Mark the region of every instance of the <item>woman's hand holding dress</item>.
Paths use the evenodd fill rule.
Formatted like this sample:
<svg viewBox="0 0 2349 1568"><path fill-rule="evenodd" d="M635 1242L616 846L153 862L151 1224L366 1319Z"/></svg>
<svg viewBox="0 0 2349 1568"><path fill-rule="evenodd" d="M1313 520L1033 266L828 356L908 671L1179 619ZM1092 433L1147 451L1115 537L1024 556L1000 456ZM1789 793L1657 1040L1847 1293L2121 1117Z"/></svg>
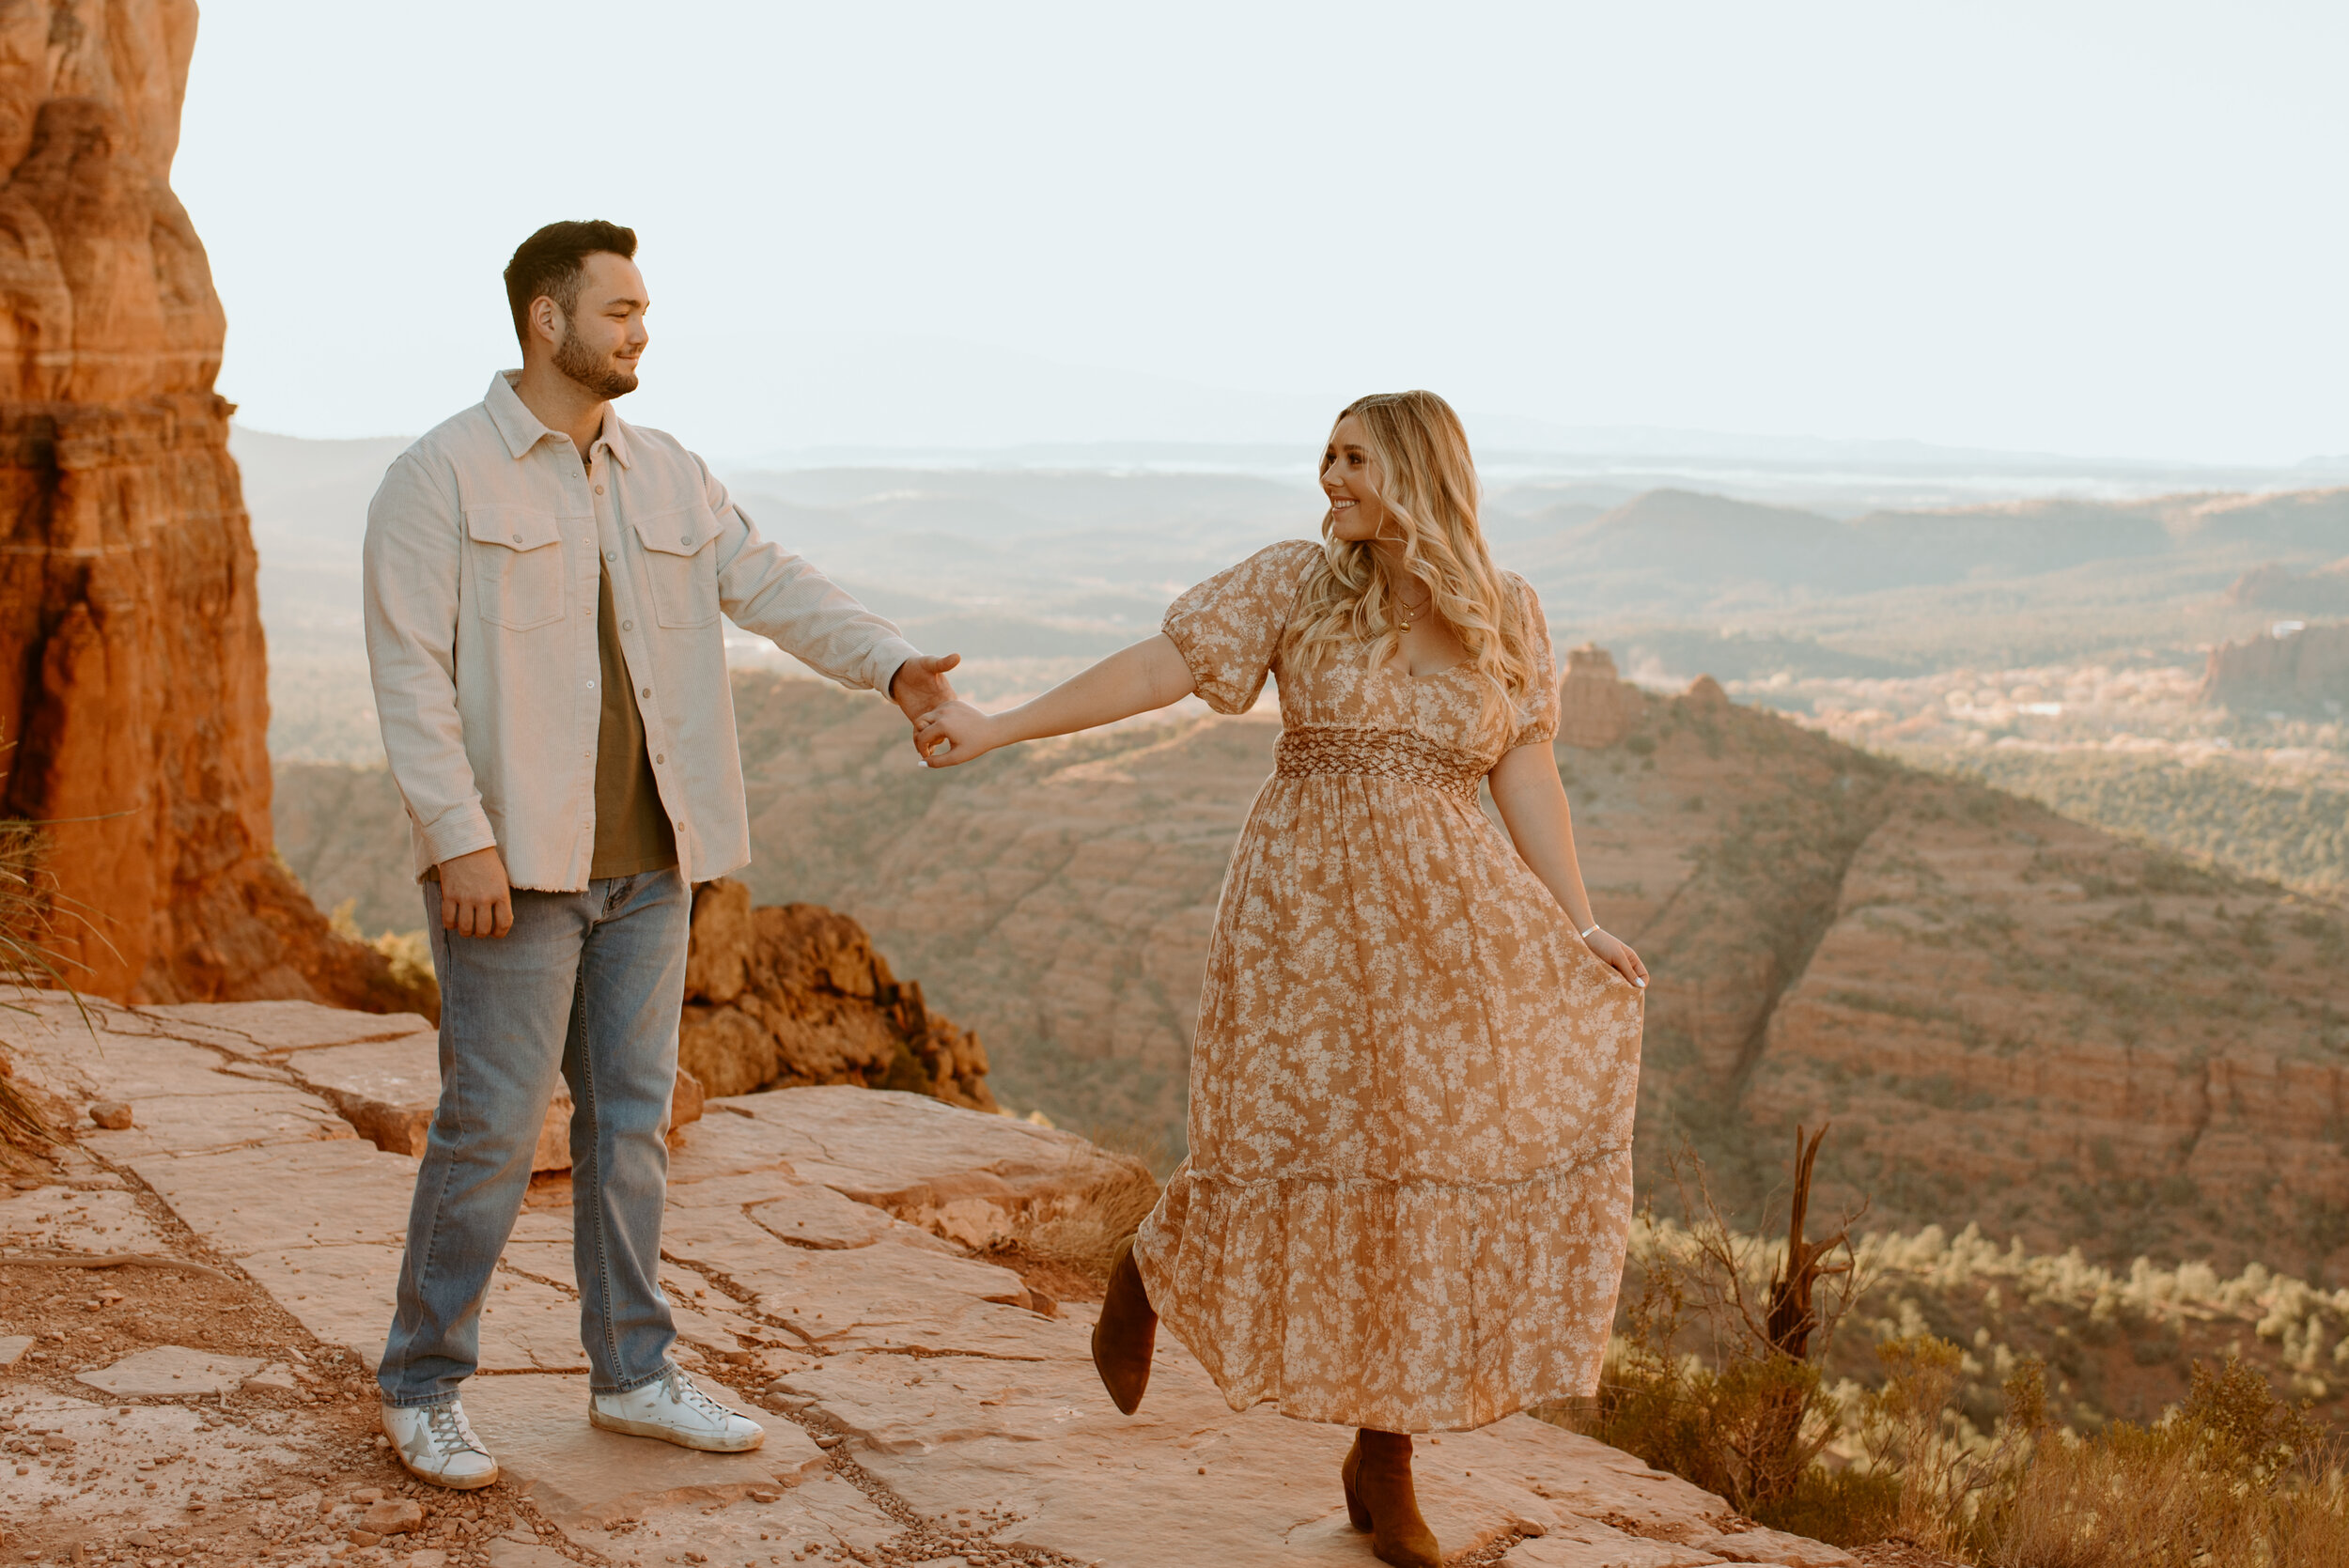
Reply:
<svg viewBox="0 0 2349 1568"><path fill-rule="evenodd" d="M1592 952L1603 961L1610 965L1627 980L1643 988L1647 983L1648 971L1637 953L1627 944L1602 928L1594 930L1585 940Z"/></svg>

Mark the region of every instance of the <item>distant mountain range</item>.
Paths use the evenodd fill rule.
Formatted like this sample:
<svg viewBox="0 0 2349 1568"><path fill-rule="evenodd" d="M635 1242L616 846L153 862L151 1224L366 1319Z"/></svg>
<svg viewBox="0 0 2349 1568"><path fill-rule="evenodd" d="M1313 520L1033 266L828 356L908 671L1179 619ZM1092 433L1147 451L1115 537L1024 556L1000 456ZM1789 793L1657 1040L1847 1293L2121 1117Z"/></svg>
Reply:
<svg viewBox="0 0 2349 1568"><path fill-rule="evenodd" d="M2245 573L2272 567L2288 576L2349 555L2349 489L2039 495L2035 483L1974 474L1955 505L1948 486L1825 472L1695 474L1686 465L1672 472L1489 474L1485 522L1499 560L1533 582L1561 637L1598 636L1678 675L1869 675L2081 657L2117 646L2191 650L2261 631L2272 616L2226 589ZM1147 466L1068 466L879 464L723 469L736 498L765 532L813 559L925 645L1006 666L972 689L986 699L1032 689L1151 631L1180 589L1276 539L1313 536L1322 510L1306 461L1249 471L1179 462L1163 447ZM359 550L367 502L400 440L310 442L238 429L231 447L243 466L272 656L273 741L284 754L353 760L374 754L359 619Z"/></svg>
<svg viewBox="0 0 2349 1568"><path fill-rule="evenodd" d="M1672 613L1696 597L1787 595L1814 600L1894 589L2032 579L2099 565L2118 569L2156 560L2259 554L2267 558L2316 562L2349 553L2349 488L2252 495L2192 493L2138 501L2025 500L1957 508L1871 511L1845 522L1818 513L1675 489L1657 489L1579 520L1572 510L1552 514L1562 525L1550 537L1520 548L1516 564L1541 587L1554 583L1576 602L1620 612L1636 605Z"/></svg>

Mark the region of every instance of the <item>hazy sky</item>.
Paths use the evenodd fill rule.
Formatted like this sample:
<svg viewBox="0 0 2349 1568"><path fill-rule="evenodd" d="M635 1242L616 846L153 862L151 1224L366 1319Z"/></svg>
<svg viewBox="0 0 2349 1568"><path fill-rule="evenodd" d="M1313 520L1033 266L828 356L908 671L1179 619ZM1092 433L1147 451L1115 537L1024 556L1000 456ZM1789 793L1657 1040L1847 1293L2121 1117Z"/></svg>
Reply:
<svg viewBox="0 0 2349 1568"><path fill-rule="evenodd" d="M174 181L206 241L231 323L222 389L257 427L314 436L415 432L476 398L490 370L517 360L497 272L521 236L552 217L604 216L637 227L656 303L646 384L627 411L726 457L816 444L1130 438L1318 440L1321 411L1361 391L1431 385L1467 409L1585 426L1644 425L2263 463L2349 450L2348 5L2317 3L1580 4L864 3L206 0Z"/></svg>

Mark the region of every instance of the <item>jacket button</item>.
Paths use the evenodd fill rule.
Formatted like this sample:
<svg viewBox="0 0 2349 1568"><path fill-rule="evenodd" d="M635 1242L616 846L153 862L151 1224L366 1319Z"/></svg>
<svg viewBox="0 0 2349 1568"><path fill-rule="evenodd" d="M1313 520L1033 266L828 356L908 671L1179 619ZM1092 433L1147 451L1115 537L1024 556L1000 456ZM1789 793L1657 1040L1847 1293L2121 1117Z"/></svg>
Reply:
<svg viewBox="0 0 2349 1568"><path fill-rule="evenodd" d="M640 695L645 698L649 698L650 694L650 688L640 689Z"/></svg>
<svg viewBox="0 0 2349 1568"><path fill-rule="evenodd" d="M692 536L689 534L684 534L679 536L681 545L691 546Z"/></svg>
<svg viewBox="0 0 2349 1568"><path fill-rule="evenodd" d="M632 629L632 620L624 620L622 626L624 631Z"/></svg>
<svg viewBox="0 0 2349 1568"><path fill-rule="evenodd" d="M604 486L599 484L594 487L594 493L600 495L604 493Z"/></svg>
<svg viewBox="0 0 2349 1568"><path fill-rule="evenodd" d="M658 754L654 759L657 765L665 765L665 754Z"/></svg>
<svg viewBox="0 0 2349 1568"><path fill-rule="evenodd" d="M522 542L523 537L522 534L519 532L515 532L512 536L513 542L518 543Z"/></svg>
<svg viewBox="0 0 2349 1568"><path fill-rule="evenodd" d="M616 551L611 551L606 552L605 558L607 562L616 562L617 554Z"/></svg>

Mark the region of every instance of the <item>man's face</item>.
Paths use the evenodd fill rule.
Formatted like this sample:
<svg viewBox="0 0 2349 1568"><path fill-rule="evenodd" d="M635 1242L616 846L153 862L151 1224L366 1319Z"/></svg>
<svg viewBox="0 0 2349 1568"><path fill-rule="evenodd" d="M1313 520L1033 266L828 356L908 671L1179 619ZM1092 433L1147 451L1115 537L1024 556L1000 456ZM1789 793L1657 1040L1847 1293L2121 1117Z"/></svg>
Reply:
<svg viewBox="0 0 2349 1568"><path fill-rule="evenodd" d="M558 371L599 396L612 399L638 388L637 365L649 337L645 319L650 303L643 277L633 261L610 253L595 253L586 257L576 304L567 321L558 308L554 314L555 324L565 333L555 349L553 364Z"/></svg>

